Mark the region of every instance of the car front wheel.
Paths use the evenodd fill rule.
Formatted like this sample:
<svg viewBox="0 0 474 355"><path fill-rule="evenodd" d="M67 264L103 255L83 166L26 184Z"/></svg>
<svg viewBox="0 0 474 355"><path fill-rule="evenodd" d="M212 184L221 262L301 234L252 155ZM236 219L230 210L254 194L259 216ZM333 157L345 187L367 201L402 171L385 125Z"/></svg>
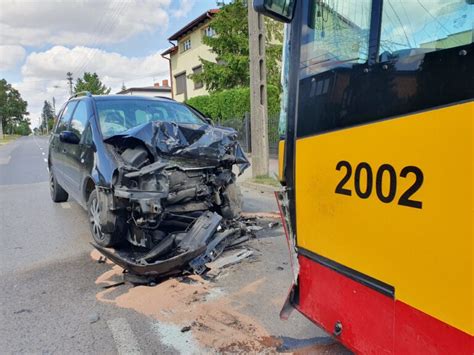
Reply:
<svg viewBox="0 0 474 355"><path fill-rule="evenodd" d="M102 230L100 222L100 214L103 207L98 198L97 192L98 191L94 189L91 193L88 200L88 209L89 223L91 232L94 242L100 246L105 247L111 247L119 245L124 239L122 232L124 228L121 228L120 220L120 216L115 216L115 224L116 224L114 232L110 233L106 233Z"/></svg>

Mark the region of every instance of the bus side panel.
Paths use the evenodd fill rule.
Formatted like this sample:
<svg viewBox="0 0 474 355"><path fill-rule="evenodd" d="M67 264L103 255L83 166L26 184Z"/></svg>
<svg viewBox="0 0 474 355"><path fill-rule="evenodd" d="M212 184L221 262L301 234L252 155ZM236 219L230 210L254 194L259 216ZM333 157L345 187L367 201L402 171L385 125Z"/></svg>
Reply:
<svg viewBox="0 0 474 355"><path fill-rule="evenodd" d="M298 139L296 143L296 214L297 246L394 288L396 331L409 341L396 344L401 353L408 349L403 345L414 341L419 345L429 340L442 354L447 349L457 349L455 343L462 340L459 349L465 350L472 346L472 337L474 333L473 310L473 165L473 123L474 103L471 101L411 114L406 116ZM314 276L306 275L301 280L300 308L304 314L311 314L311 306L303 297L319 298L320 308L331 307L342 315L346 312L313 290L314 283L304 285ZM334 287L330 278L323 278L317 290ZM378 336L365 340L377 344L380 340ZM317 323L321 313L308 316ZM360 306L357 300L351 312L357 313ZM411 323L420 319L427 324ZM414 317L418 312L426 317ZM368 301L368 310L373 308ZM332 332L332 325L327 329Z"/></svg>
<svg viewBox="0 0 474 355"><path fill-rule="evenodd" d="M300 255L299 260L300 265L299 282L299 304L295 307L310 319L316 322L329 333L334 334L335 326L338 321L342 324L342 330L339 340L354 351L365 354L391 354L393 347L393 332L394 300L373 290L305 257Z"/></svg>
<svg viewBox="0 0 474 355"><path fill-rule="evenodd" d="M395 354L411 354L415 355L422 354L445 354L472 355L474 352L474 338L468 334L459 330L428 315L400 301L396 301L395 310L395 324L394 329L395 333Z"/></svg>
<svg viewBox="0 0 474 355"><path fill-rule="evenodd" d="M285 140L280 140L278 146L278 177L280 182L284 182L285 181L284 172L284 164L285 144Z"/></svg>
<svg viewBox="0 0 474 355"><path fill-rule="evenodd" d="M367 354L398 354L402 355L443 354L470 355L474 353L474 342L472 336L434 318L400 301L396 301L304 256L300 255L299 260L300 265L299 284L299 303L295 305L298 310L310 319L314 321L329 333L334 334L335 325L339 322L342 326L341 335L337 337L340 341L356 353Z"/></svg>

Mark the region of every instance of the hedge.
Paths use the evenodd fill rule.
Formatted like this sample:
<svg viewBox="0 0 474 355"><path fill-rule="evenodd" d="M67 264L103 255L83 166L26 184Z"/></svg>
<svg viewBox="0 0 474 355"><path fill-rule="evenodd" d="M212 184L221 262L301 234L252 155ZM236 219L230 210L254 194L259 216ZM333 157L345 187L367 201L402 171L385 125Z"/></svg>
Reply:
<svg viewBox="0 0 474 355"><path fill-rule="evenodd" d="M215 121L221 122L233 119L243 119L246 112L250 112L250 88L234 88L206 95L194 97L186 101L187 104L194 107ZM277 116L280 110L280 93L277 87L269 85L267 89L268 107L268 116Z"/></svg>

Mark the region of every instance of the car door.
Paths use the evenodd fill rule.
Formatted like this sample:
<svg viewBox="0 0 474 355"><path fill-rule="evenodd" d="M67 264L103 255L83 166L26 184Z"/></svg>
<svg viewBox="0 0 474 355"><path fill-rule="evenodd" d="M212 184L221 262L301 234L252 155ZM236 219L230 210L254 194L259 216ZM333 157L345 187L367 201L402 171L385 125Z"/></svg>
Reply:
<svg viewBox="0 0 474 355"><path fill-rule="evenodd" d="M67 172L67 178L74 187L72 193L73 197L79 202L82 203L83 193L83 182L85 177L89 176L90 170L93 164L93 154L89 118L91 113L86 100L81 100L77 105L72 116L69 128L69 130L79 138L79 143L69 145L67 152L67 161L68 165Z"/></svg>
<svg viewBox="0 0 474 355"><path fill-rule="evenodd" d="M68 191L70 186L64 172L66 169L66 160L67 144L60 141L60 134L68 129L70 120L75 107L78 101L72 101L67 103L60 116L54 132L51 139L49 150L50 168L56 179L59 184Z"/></svg>

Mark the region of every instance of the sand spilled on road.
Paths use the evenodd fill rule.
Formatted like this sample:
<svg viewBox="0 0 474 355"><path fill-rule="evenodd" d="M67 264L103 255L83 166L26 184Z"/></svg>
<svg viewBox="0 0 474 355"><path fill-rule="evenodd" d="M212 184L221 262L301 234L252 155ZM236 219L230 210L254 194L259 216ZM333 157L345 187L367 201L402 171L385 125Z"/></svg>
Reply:
<svg viewBox="0 0 474 355"><path fill-rule="evenodd" d="M239 302L243 293L256 293L265 279L257 280L233 294L226 294L198 276L193 275L183 279L171 278L153 287L145 286L139 286L121 291L115 288L105 289L97 294L97 300L113 304L120 307L134 310L159 321L183 327L190 327L193 337L203 349L222 352L274 352L279 344L277 340L270 336L259 322L242 313L243 305ZM110 270L104 273L96 280L96 284L103 286L111 285L121 281L121 274L123 270L117 266L113 266Z"/></svg>

